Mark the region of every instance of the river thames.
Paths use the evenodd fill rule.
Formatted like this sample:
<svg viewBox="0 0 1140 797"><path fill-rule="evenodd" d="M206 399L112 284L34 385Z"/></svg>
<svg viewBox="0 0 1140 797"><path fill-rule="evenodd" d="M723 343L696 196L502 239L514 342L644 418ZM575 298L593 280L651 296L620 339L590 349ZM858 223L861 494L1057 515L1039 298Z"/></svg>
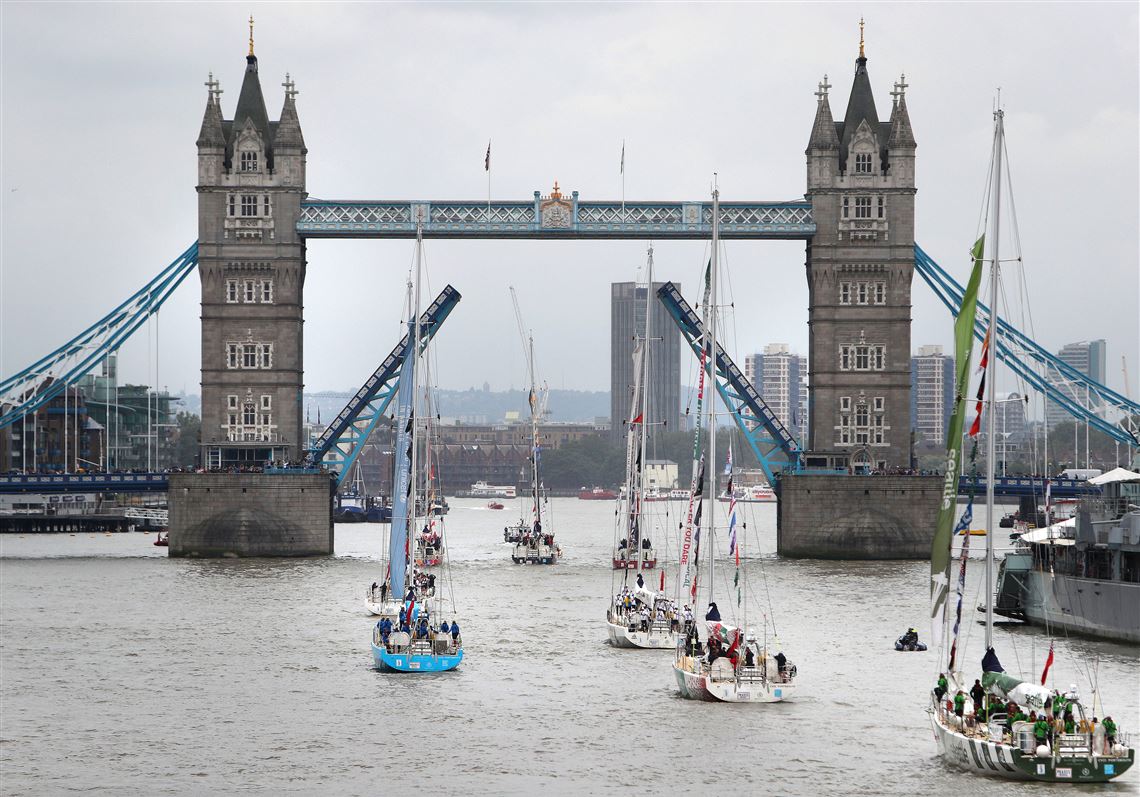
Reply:
<svg viewBox="0 0 1140 797"><path fill-rule="evenodd" d="M775 506L748 507L746 575L765 609L769 594L780 642L800 673L794 701L768 705L709 705L678 698L668 652L611 649L603 621L611 586L612 503L553 499L554 526L566 556L554 567L512 566L501 530L515 512L486 510L478 500L453 499L447 522L452 577L467 656L458 671L433 677L384 676L373 669L369 643L373 621L362 608L365 587L380 576L381 525L338 525L335 557L298 560L172 560L144 534L0 537L0 765L4 794L52 794L91 789L112 793L280 792L366 794L415 788L446 794L718 793L787 795L1044 794L1056 789L962 774L941 764L925 710L938 665L935 652L896 654L892 641L910 624L928 638L927 562L837 562L775 558ZM1062 636L1051 683L1090 695L1089 673L1096 669L1105 706L1125 732L1140 727L1138 647ZM1037 679L1049 642L1040 630L1013 625L995 631L996 647L1007 670ZM976 622L982 562L969 571L967 676L978 676L983 630ZM1120 781L1094 790L1106 794L1136 793L1136 768ZM761 626L760 608L752 607L749 625Z"/></svg>

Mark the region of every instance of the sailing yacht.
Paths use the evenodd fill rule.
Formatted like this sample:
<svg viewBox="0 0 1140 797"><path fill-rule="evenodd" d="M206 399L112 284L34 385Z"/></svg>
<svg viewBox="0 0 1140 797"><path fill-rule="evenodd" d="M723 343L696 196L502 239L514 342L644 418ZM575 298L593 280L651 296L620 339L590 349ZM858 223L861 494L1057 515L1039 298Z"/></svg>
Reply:
<svg viewBox="0 0 1140 797"><path fill-rule="evenodd" d="M708 405L707 461L703 455L694 465L694 480L682 539L680 563L684 573L683 586L687 587L694 606L699 592L700 556L704 547L708 565L708 578L705 588L709 609L705 616L704 642L698 621L686 622L683 640L677 644L673 672L681 695L688 699L740 703L770 703L787 699L794 691L796 668L778 648L773 656L767 644L767 617L762 644L748 627L745 613L743 628L724 623L714 597L715 553L716 477L710 478L711 489L705 488L705 463L716 463L716 418L715 407L717 360L720 350L717 342L719 239L720 204L719 191L714 189L712 196L712 242L708 278L703 305L706 314L705 335L699 381L696 437L699 443L701 403ZM735 515L730 511L730 553L734 555L736 564L737 603L747 607L742 593L747 591L747 579L741 568L740 547L735 532ZM709 400L705 402L706 373L709 381ZM706 516L706 527L701 529L701 512Z"/></svg>
<svg viewBox="0 0 1140 797"><path fill-rule="evenodd" d="M653 304L653 249L648 249L645 327L644 334L637 340L633 354L635 379L627 430L626 478L616 516L611 589L614 598L607 612L607 627L610 644L619 647L671 650L676 647L681 620L676 602L664 594L664 570L660 571L660 591L647 587L643 571L657 568L657 555L648 536L650 530L645 473L642 466L646 462L649 411L648 390L650 369L649 346ZM619 587L616 571L621 571Z"/></svg>
<svg viewBox="0 0 1140 797"><path fill-rule="evenodd" d="M447 671L456 668L463 659L463 647L453 610L447 615L442 589L436 589L434 575L423 573L416 565L409 541L416 528L416 478L420 430L427 427L418 423L415 410L419 377L417 363L421 337L419 310L422 261L422 219L417 225L415 278L409 298L409 344L406 348L396 391L396 436L394 448L392 524L389 541L387 575L381 588L380 619L372 629L372 651L375 667L383 672L418 673Z"/></svg>
<svg viewBox="0 0 1140 797"><path fill-rule="evenodd" d="M530 452L529 460L531 473L530 497L532 504L532 519L528 529L522 520L516 528L519 536L513 547L511 557L514 564L531 564L554 565L562 555L562 551L556 542L552 519L549 510L544 519L543 508L544 489L540 477L541 446L539 440L539 418L541 414L536 383L533 335L527 335L528 369L530 380L529 400L531 427ZM505 539L509 536L509 529L504 530ZM518 310L516 299L516 315Z"/></svg>
<svg viewBox="0 0 1140 797"><path fill-rule="evenodd" d="M992 533L985 535L985 652L981 662L980 691L968 688L970 682L956 666L970 536L963 537L957 582L957 607L951 630L948 608L955 499L961 460L964 395L968 380L977 297L987 234L975 243L973 269L955 326L956 352L956 396L947 438L947 461L944 496L932 549L931 564L932 627L948 664L931 693L930 719L942 758L953 766L973 772L1012 779L1062 783L1090 783L1111 781L1130 768L1136 756L1127 739L1099 708L1095 683L1091 705L1083 701L1073 686L1064 693L1045 687L1053 656L1052 644L1039 684L1018 679L1005 672L993 645L994 586ZM992 177L989 200L990 280L989 326L981 351L982 376L978 407L984 397L987 429L986 487L986 530L994 530L995 416L994 389L1000 349L998 315L1004 135L1004 115L1000 107L994 114ZM968 529L972 515L972 498L957 526Z"/></svg>
<svg viewBox="0 0 1140 797"><path fill-rule="evenodd" d="M653 251L651 246L648 251L645 324L644 335L636 342L633 354L635 380L627 429L626 479L620 495L612 563L614 570L642 570L656 568L657 556L643 518L647 493L643 469L647 459L647 445L649 421L649 387L650 366L649 347L652 313L654 303L652 275Z"/></svg>

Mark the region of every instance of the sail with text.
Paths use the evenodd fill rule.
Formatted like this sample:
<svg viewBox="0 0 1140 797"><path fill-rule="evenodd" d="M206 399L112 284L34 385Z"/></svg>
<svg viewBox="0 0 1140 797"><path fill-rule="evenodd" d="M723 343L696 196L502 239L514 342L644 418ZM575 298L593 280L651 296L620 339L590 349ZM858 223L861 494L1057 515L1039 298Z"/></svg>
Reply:
<svg viewBox="0 0 1140 797"><path fill-rule="evenodd" d="M942 643L946 621L946 610L951 574L951 549L957 502L958 482L961 465L962 435L972 352L978 288L981 280L985 235L976 241L972 251L973 267L954 326L955 348L955 392L947 434L943 490L934 539L932 543L930 576L932 636L936 643Z"/></svg>

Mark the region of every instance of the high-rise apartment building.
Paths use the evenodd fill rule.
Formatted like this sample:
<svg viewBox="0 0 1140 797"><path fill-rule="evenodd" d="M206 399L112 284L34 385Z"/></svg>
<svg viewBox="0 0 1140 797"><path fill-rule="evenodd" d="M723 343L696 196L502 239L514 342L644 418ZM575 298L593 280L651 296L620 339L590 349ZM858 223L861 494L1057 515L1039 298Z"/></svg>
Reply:
<svg viewBox="0 0 1140 797"><path fill-rule="evenodd" d="M788 344L774 343L766 346L763 352L747 356L744 363L744 373L772 411L797 439L802 441L806 430L807 388L806 384L807 368L806 358L790 352Z"/></svg>
<svg viewBox="0 0 1140 797"><path fill-rule="evenodd" d="M911 428L921 435L921 441L928 445L945 445L947 427L953 406L954 392L954 358L944 354L941 346L927 345L919 348L918 356L911 357Z"/></svg>
<svg viewBox="0 0 1140 797"><path fill-rule="evenodd" d="M635 379L633 356L636 339L644 336L647 290L644 284L624 282L611 285L611 429L614 436L619 438L625 435ZM656 291L663 283L655 282L653 286L653 308L649 350L650 358L650 382L648 422L663 423L666 431L680 431L680 332L656 297Z"/></svg>
<svg viewBox="0 0 1140 797"><path fill-rule="evenodd" d="M1106 344L1104 339L1066 344L1057 354L1059 359L1083 374L1102 384L1106 382ZM1095 406L1097 401L1095 396L1087 397L1083 389L1066 380L1066 376L1054 369L1050 370L1050 380L1075 405L1084 406L1090 402ZM1048 402L1046 412L1048 427L1052 428L1061 422L1071 420L1072 416L1057 402Z"/></svg>

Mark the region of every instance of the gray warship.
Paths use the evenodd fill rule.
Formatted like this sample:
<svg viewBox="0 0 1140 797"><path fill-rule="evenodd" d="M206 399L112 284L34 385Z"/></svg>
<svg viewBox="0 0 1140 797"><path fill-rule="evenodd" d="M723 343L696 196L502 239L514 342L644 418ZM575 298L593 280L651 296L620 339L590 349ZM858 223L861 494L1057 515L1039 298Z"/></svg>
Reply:
<svg viewBox="0 0 1140 797"><path fill-rule="evenodd" d="M1036 625L1094 637L1140 644L1140 474L1118 468L1092 481L1101 487L1102 494L1082 499L1073 517L1051 526L1030 530L1015 537L1015 547L999 566L994 613Z"/></svg>

